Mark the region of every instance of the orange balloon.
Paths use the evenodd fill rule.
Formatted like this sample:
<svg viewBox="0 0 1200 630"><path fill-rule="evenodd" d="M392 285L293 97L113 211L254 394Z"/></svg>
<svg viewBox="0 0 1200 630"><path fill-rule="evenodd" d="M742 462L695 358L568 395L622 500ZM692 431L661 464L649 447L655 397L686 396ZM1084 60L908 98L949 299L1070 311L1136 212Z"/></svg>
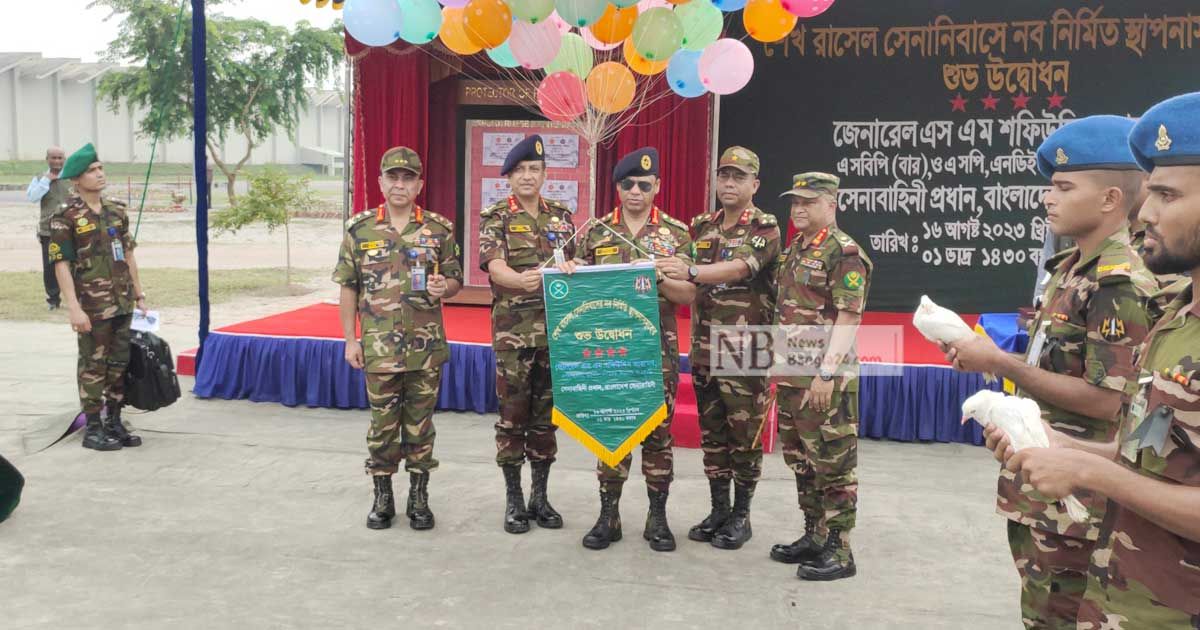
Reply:
<svg viewBox="0 0 1200 630"><path fill-rule="evenodd" d="M607 44L616 44L630 36L639 13L636 4L625 8L619 8L609 3L602 17L589 27L592 35L601 42Z"/></svg>
<svg viewBox="0 0 1200 630"><path fill-rule="evenodd" d="M445 7L443 11L443 20L439 36L443 44L450 50L460 55L467 56L472 55L480 51L483 47L469 38L464 28L464 7L457 8Z"/></svg>
<svg viewBox="0 0 1200 630"><path fill-rule="evenodd" d="M484 49L493 49L504 43L508 38L511 32L513 20L511 10L503 0L470 0L463 8L463 29L470 40Z"/></svg>
<svg viewBox="0 0 1200 630"><path fill-rule="evenodd" d="M588 99L595 109L606 114L613 114L624 110L632 103L636 88L636 80L631 71L623 64L613 61L608 61L595 66L589 74L586 83Z"/></svg>
<svg viewBox="0 0 1200 630"><path fill-rule="evenodd" d="M669 59L657 62L652 62L646 59L637 52L631 38L624 41L623 51L625 60L631 70L640 74L649 76L658 74L666 70L669 63Z"/></svg>
<svg viewBox="0 0 1200 630"><path fill-rule="evenodd" d="M743 22L747 32L752 38L760 42L769 43L781 40L792 31L798 20L797 16L783 8L781 0L749 0L743 10Z"/></svg>

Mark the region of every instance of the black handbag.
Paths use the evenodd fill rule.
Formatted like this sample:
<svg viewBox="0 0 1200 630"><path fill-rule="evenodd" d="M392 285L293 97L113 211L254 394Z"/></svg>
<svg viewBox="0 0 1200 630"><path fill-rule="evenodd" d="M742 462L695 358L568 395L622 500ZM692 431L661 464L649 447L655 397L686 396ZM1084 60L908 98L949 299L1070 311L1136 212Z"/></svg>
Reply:
<svg viewBox="0 0 1200 630"><path fill-rule="evenodd" d="M174 367L173 358L169 346L164 340L150 332L134 331L131 338L130 359L125 375L125 404L146 411L153 411L170 405L180 397L181 393Z"/></svg>

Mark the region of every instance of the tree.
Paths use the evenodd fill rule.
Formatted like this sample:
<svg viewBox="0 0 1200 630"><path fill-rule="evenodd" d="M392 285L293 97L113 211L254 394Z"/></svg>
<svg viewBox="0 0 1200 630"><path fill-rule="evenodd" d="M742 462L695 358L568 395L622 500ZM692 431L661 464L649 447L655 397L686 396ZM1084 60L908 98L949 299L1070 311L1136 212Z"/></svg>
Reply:
<svg viewBox="0 0 1200 630"><path fill-rule="evenodd" d="M307 175L296 179L289 178L286 172L277 167L268 167L250 176L249 193L228 209L213 214L211 224L218 234L224 231L234 233L246 225L263 222L270 233L280 226L284 227L285 241L285 283L290 286L290 217L298 213L310 210L317 204L309 185L310 179Z"/></svg>
<svg viewBox="0 0 1200 630"><path fill-rule="evenodd" d="M208 105L209 127L204 134L209 156L226 178L230 205L236 205L235 182L252 153L278 126L294 137L300 113L310 102L307 86L325 81L342 64L343 40L341 23L324 30L302 21L291 30L256 19L236 19L217 14L207 18ZM105 55L109 61L138 64L128 70L109 73L99 84L99 94L115 112L122 100L150 112L140 123L139 133L150 138L156 133L160 116L164 140L192 136L193 94L190 11L184 8L178 42L175 38L179 4L173 0L93 0L90 7L106 7L123 21L118 36L109 46ZM223 161L218 149L232 133L246 138L246 152L234 163ZM220 5L223 0L207 0L210 5Z"/></svg>

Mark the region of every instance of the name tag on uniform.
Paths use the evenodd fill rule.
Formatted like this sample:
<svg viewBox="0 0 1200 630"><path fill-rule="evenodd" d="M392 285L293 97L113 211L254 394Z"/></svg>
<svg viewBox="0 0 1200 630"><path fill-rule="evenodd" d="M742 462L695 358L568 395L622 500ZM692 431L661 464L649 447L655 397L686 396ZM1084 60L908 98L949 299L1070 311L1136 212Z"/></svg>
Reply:
<svg viewBox="0 0 1200 630"><path fill-rule="evenodd" d="M1034 368L1038 365L1047 336L1047 330L1050 324L1050 321L1042 321L1028 350L1026 358L1026 364Z"/></svg>
<svg viewBox="0 0 1200 630"><path fill-rule="evenodd" d="M509 232L514 233L528 233L532 231L532 227L528 225L509 225Z"/></svg>
<svg viewBox="0 0 1200 630"><path fill-rule="evenodd" d="M95 230L97 226L95 223L91 223L78 227L75 230L77 234L84 234Z"/></svg>
<svg viewBox="0 0 1200 630"><path fill-rule="evenodd" d="M821 270L823 267L823 261L807 258L803 258L800 262L801 265L808 268L816 270Z"/></svg>
<svg viewBox="0 0 1200 630"><path fill-rule="evenodd" d="M597 248L594 252L596 256L606 256L618 254L620 250L619 246L610 246L608 247L603 247Z"/></svg>
<svg viewBox="0 0 1200 630"><path fill-rule="evenodd" d="M381 240L373 241L364 242L360 244L360 250L367 251L365 250L384 249L387 245L387 241Z"/></svg>
<svg viewBox="0 0 1200 630"><path fill-rule="evenodd" d="M712 241L700 241L696 243L696 249L708 249L712 247Z"/></svg>

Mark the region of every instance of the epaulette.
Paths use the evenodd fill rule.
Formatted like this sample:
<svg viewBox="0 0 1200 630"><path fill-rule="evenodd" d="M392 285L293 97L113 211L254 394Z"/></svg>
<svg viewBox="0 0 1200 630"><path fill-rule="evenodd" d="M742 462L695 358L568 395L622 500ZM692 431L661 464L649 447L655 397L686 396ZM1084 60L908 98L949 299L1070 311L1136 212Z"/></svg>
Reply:
<svg viewBox="0 0 1200 630"><path fill-rule="evenodd" d="M686 232L689 228L688 229L688 225L677 219L665 213L661 213L662 220L666 223Z"/></svg>
<svg viewBox="0 0 1200 630"><path fill-rule="evenodd" d="M424 213L424 217L450 231L453 231L453 224L449 219L438 213L426 210Z"/></svg>

